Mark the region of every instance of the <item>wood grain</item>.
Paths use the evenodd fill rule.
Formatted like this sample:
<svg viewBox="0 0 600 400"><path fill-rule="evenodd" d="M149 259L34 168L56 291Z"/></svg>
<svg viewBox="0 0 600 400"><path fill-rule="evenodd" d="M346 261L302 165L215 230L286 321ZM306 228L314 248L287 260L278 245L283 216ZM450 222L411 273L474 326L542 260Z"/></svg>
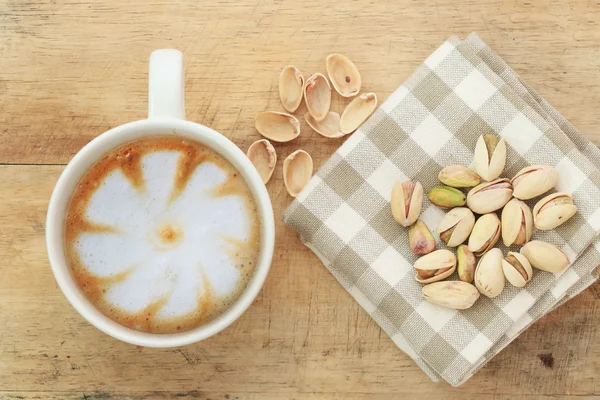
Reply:
<svg viewBox="0 0 600 400"><path fill-rule="evenodd" d="M445 0L353 1L349 2L258 0L223 1L0 0L0 165L0 210L0 399L40 398L63 399L141 399L176 398L223 399L370 399L409 398L554 399L599 398L600 342L596 327L600 325L600 284L596 285L534 325L461 388L432 383L406 355L402 354L290 230L277 221L277 250L268 280L257 300L238 322L214 338L179 349L139 349L105 336L82 319L68 303L54 282L45 253L44 220L50 193L64 165L84 144L110 127L146 116L147 58L152 49L176 46L185 53L187 118L220 131L244 149L259 137L252 125L255 113L265 110L283 110L278 100L277 75L283 66L294 63L307 74L324 70L324 58L331 52L343 52L355 62L362 74L364 91L374 91L382 101L447 37L476 31L530 83L595 143L600 144L597 107L600 97L600 5L597 1ZM293 142L277 146L280 160L299 147L311 152L318 168L341 143L318 136L303 123L301 136ZM277 217L289 203L279 165L268 185ZM333 109L341 112L346 102L334 96Z"/></svg>

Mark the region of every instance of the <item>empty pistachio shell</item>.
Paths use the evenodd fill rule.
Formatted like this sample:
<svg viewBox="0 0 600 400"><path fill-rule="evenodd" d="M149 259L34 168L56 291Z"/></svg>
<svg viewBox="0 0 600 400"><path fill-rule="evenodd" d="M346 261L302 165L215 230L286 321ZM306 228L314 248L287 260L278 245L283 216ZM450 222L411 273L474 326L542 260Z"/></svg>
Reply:
<svg viewBox="0 0 600 400"><path fill-rule="evenodd" d="M535 240L529 242L524 246L521 249L520 253L525 256L532 266L538 269L550 272L559 272L566 268L570 263L568 257L562 251L552 244L541 241Z"/></svg>
<svg viewBox="0 0 600 400"><path fill-rule="evenodd" d="M292 115L286 113L270 111L257 113L255 120L255 127L260 134L268 139L278 142L287 142L296 138L300 133L300 124L297 118Z"/></svg>
<svg viewBox="0 0 600 400"><path fill-rule="evenodd" d="M336 91L343 97L350 97L359 93L361 86L361 75L353 62L343 55L339 54L330 54L326 60L326 69L330 80Z"/></svg>
<svg viewBox="0 0 600 400"><path fill-rule="evenodd" d="M474 278L475 271L476 265L476 258L474 254L470 251L466 245L460 245L457 249L457 267L459 278L460 280L468 283L472 283Z"/></svg>
<svg viewBox="0 0 600 400"><path fill-rule="evenodd" d="M459 190L451 187L445 186L435 186L429 191L427 195L429 200L435 205L441 208L447 209L448 208L460 207L464 205L466 201L465 195Z"/></svg>
<svg viewBox="0 0 600 400"><path fill-rule="evenodd" d="M443 217L438 227L438 232L440 239L446 243L448 247L455 247L467 240L472 230L475 223L475 218L470 209L463 207L459 207L451 210Z"/></svg>
<svg viewBox="0 0 600 400"><path fill-rule="evenodd" d="M467 206L474 212L480 214L486 214L498 210L508 203L512 196L513 191L510 183L508 179L498 179L493 181L480 184L469 191L467 197Z"/></svg>
<svg viewBox="0 0 600 400"><path fill-rule="evenodd" d="M279 79L279 92L281 101L285 109L290 112L294 112L299 106L302 100L304 84L304 77L301 71L294 66L291 65L284 68L281 73Z"/></svg>
<svg viewBox="0 0 600 400"><path fill-rule="evenodd" d="M321 121L327 117L330 108L331 100L331 87L327 79L323 74L315 73L306 80L304 88L304 95L306 104L309 112L316 121Z"/></svg>
<svg viewBox="0 0 600 400"><path fill-rule="evenodd" d="M476 302L480 295L477 289L472 285L468 283L460 281L447 281L443 282L438 282L427 285L422 288L422 294L425 299L430 302L437 305L453 309L468 309Z"/></svg>
<svg viewBox="0 0 600 400"><path fill-rule="evenodd" d="M275 168L277 157L275 149L267 139L262 139L253 143L248 149L247 156L255 167L265 184L269 181Z"/></svg>
<svg viewBox="0 0 600 400"><path fill-rule="evenodd" d="M391 200L391 208L394 219L403 226L407 227L413 224L418 218L421 211L423 200L423 189L419 181L407 181L403 183L397 182L392 189Z"/></svg>
<svg viewBox="0 0 600 400"><path fill-rule="evenodd" d="M544 165L535 165L526 167L519 171L511 181L513 188L513 196L522 200L527 200L545 193L556 185L558 177L556 170L552 166Z"/></svg>
<svg viewBox="0 0 600 400"><path fill-rule="evenodd" d="M332 138L338 138L344 136L340 129L340 118L339 114L335 112L329 111L325 119L321 121L316 121L309 112L305 113L304 117L309 126L314 130L321 135L325 137Z"/></svg>
<svg viewBox="0 0 600 400"><path fill-rule="evenodd" d="M411 251L415 254L420 255L424 255L430 253L436 249L436 242L428 227L421 220L417 220L414 224L409 227L408 234L409 244Z"/></svg>
<svg viewBox="0 0 600 400"><path fill-rule="evenodd" d="M341 116L340 127L341 125L341 130L344 134L348 134L359 128L375 110L377 105L377 96L373 93L364 93L351 101L346 107Z"/></svg>
<svg viewBox="0 0 600 400"><path fill-rule="evenodd" d="M502 254L501 250L494 248L489 251L480 259L475 272L475 284L478 290L487 297L493 298L500 294L504 288L505 284L505 278L502 266Z"/></svg>
<svg viewBox="0 0 600 400"><path fill-rule="evenodd" d="M577 207L574 205L572 196L566 193L554 193L543 198L534 206L533 216L536 228L543 230L548 230L553 229L560 225L572 217L577 211Z"/></svg>
<svg viewBox="0 0 600 400"><path fill-rule="evenodd" d="M467 187L472 187L478 185L480 182L480 177L468 167L460 165L452 165L442 169L438 175L438 179L443 183L448 186L460 188Z"/></svg>
<svg viewBox="0 0 600 400"><path fill-rule="evenodd" d="M502 262L503 271L506 278L514 287L522 287L531 280L533 273L532 268L527 258L520 254L515 252L509 252Z"/></svg>
<svg viewBox="0 0 600 400"><path fill-rule="evenodd" d="M475 170L480 177L487 181L492 181L500 176L504 168L506 160L506 146L504 138L498 139L498 137L492 134L487 134L479 137L475 147L474 158Z"/></svg>
<svg viewBox="0 0 600 400"><path fill-rule="evenodd" d="M415 278L419 283L428 283L438 281L444 279L453 273L456 267L456 257L451 251L443 249L441 250L437 250L421 257L415 262L414 267L417 271Z"/></svg>
<svg viewBox="0 0 600 400"><path fill-rule="evenodd" d="M490 213L481 216L475 223L468 242L468 249L477 256L480 256L487 252L494 247L500 237L501 227L500 221L495 213Z"/></svg>
<svg viewBox="0 0 600 400"><path fill-rule="evenodd" d="M293 197L295 197L299 194L309 181L312 176L313 170L313 161L310 155L305 151L300 149L290 154L283 162L283 170L284 184L289 194Z"/></svg>
<svg viewBox="0 0 600 400"><path fill-rule="evenodd" d="M522 245L529 241L531 237L533 229L533 221L531 209L522 201L514 198L505 205L502 211L502 235L503 241L506 246L509 246L513 244Z"/></svg>

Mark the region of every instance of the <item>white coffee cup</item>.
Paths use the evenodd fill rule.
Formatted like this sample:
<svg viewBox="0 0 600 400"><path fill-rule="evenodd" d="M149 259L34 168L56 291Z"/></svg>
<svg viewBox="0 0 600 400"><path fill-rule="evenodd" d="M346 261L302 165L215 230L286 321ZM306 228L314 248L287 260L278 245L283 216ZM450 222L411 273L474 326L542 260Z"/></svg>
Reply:
<svg viewBox="0 0 600 400"><path fill-rule="evenodd" d="M150 55L148 119L132 122L113 128L97 137L80 150L65 168L54 189L49 205L46 224L46 240L49 259L56 281L69 301L78 312L93 325L110 336L132 344L150 347L175 347L197 342L218 333L239 318L255 299L265 280L270 267L274 246L275 233L273 211L268 193L258 173L242 151L224 136L205 126L185 120L183 64L183 54L174 49L160 49ZM225 157L241 174L248 184L255 199L261 224L260 253L254 273L245 290L233 305L217 318L189 331L171 334L155 334L137 331L121 325L105 316L88 301L73 278L66 260L64 248L64 228L66 211L74 189L85 172L107 152L125 143L141 138L166 134L173 134L202 143Z"/></svg>

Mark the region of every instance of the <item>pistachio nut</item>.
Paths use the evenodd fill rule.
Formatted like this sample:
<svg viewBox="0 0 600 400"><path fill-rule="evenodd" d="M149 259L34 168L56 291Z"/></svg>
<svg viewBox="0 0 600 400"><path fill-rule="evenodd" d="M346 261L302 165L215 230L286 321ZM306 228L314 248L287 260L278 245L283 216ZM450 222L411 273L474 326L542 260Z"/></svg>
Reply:
<svg viewBox="0 0 600 400"><path fill-rule="evenodd" d="M465 195L459 190L451 187L445 186L435 186L429 191L427 195L429 200L435 205L441 208L446 209L456 207L460 207L464 205L466 201Z"/></svg>
<svg viewBox="0 0 600 400"><path fill-rule="evenodd" d="M417 271L416 280L421 283L428 283L443 280L454 272L456 268L456 257L450 250L440 249L442 250L437 250L421 257L415 262L414 267Z"/></svg>
<svg viewBox="0 0 600 400"><path fill-rule="evenodd" d="M498 179L493 181L480 184L469 191L467 197L467 206L474 212L480 214L486 214L498 210L507 204L508 201L512 198L513 190L511 185L508 179Z"/></svg>
<svg viewBox="0 0 600 400"><path fill-rule="evenodd" d="M474 278L475 271L476 265L476 258L474 254L469 250L467 245L460 245L457 249L457 267L459 278L460 280L468 283L472 283Z"/></svg>
<svg viewBox="0 0 600 400"><path fill-rule="evenodd" d="M436 249L436 242L427 225L420 220L417 220L414 224L410 226L408 233L409 245L411 250L414 254L421 255L429 254Z"/></svg>
<svg viewBox="0 0 600 400"><path fill-rule="evenodd" d="M495 213L490 213L481 216L475 223L468 242L468 249L479 257L494 247L500 237L501 229L501 222Z"/></svg>
<svg viewBox="0 0 600 400"><path fill-rule="evenodd" d="M503 271L506 278L513 286L521 288L528 282L531 280L533 272L530 264L526 257L521 254L514 252L509 252L502 262Z"/></svg>
<svg viewBox="0 0 600 400"><path fill-rule="evenodd" d="M475 170L480 177L487 181L492 181L500 176L505 166L506 158L506 146L504 138L498 139L497 135L487 134L479 137L475 147L474 160Z"/></svg>
<svg viewBox="0 0 600 400"><path fill-rule="evenodd" d="M460 281L446 281L444 282L438 282L427 285L422 288L422 295L427 301L440 306L455 309L468 309L476 302L480 295L477 289L472 285L468 283Z"/></svg>
<svg viewBox="0 0 600 400"><path fill-rule="evenodd" d="M521 249L520 253L525 256L532 266L543 271L554 272L559 272L566 268L570 263L569 259L565 253L552 244L541 241L535 240L529 242L524 246Z"/></svg>
<svg viewBox="0 0 600 400"><path fill-rule="evenodd" d="M553 229L560 225L572 217L577 211L577 207L574 205L572 196L566 193L561 192L548 195L540 200L534 207L533 217L534 219L536 228L540 230L548 230Z"/></svg>
<svg viewBox="0 0 600 400"><path fill-rule="evenodd" d="M526 167L519 171L511 181L513 188L513 196L522 200L527 200L545 193L556 185L558 177L556 170L552 166L544 165L535 165Z"/></svg>
<svg viewBox="0 0 600 400"><path fill-rule="evenodd" d="M450 210L443 218L438 227L438 233L442 241L446 243L448 247L455 247L467 240L472 230L475 223L475 218L471 210L465 207L460 207Z"/></svg>
<svg viewBox="0 0 600 400"><path fill-rule="evenodd" d="M527 204L520 200L514 198L505 205L502 211L501 219L502 221L502 236L504 244L507 246L514 244L523 245L530 240L533 229L533 219L531 210Z"/></svg>
<svg viewBox="0 0 600 400"><path fill-rule="evenodd" d="M403 226L407 227L413 224L418 218L420 214L423 201L423 189L421 184L417 181L407 181L402 183L398 182L393 186L391 197L391 208L394 219Z"/></svg>
<svg viewBox="0 0 600 400"><path fill-rule="evenodd" d="M505 278L502 266L502 254L501 250L494 248L489 251L480 259L475 272L475 284L478 290L487 297L493 298L500 294L504 288L505 284Z"/></svg>
<svg viewBox="0 0 600 400"><path fill-rule="evenodd" d="M446 167L442 169L438 175L438 179L447 186L459 188L468 187L474 187L480 183L480 177L468 167L460 165L452 165Z"/></svg>

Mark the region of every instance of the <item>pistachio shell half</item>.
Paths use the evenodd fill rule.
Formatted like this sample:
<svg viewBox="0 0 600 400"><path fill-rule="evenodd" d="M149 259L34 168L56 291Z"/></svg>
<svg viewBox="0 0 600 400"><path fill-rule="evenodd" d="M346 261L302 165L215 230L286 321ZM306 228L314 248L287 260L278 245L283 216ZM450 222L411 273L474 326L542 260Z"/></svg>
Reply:
<svg viewBox="0 0 600 400"><path fill-rule="evenodd" d="M304 77L301 71L296 67L292 65L289 65L282 70L279 79L279 94L283 107L289 112L295 112L303 99Z"/></svg>
<svg viewBox="0 0 600 400"><path fill-rule="evenodd" d="M446 167L442 169L438 175L438 179L447 186L459 188L470 187L477 186L480 182L480 177L468 167L460 165L452 165Z"/></svg>
<svg viewBox="0 0 600 400"><path fill-rule="evenodd" d="M498 296L504 288L505 284L505 278L502 266L502 254L501 250L494 248L489 251L480 259L475 272L475 285L480 292L486 296L492 298Z"/></svg>
<svg viewBox="0 0 600 400"><path fill-rule="evenodd" d="M466 196L459 190L451 187L445 186L435 186L429 191L427 195L430 202L439 207L445 209L464 206L466 200Z"/></svg>
<svg viewBox="0 0 600 400"><path fill-rule="evenodd" d="M336 91L343 97L350 97L354 96L360 92L361 84L361 75L353 62L344 55L334 53L329 55L326 60L326 69L330 80Z"/></svg>
<svg viewBox="0 0 600 400"><path fill-rule="evenodd" d="M283 162L283 170L284 184L290 196L295 197L299 194L309 181L312 176L313 170L313 161L310 155L306 151L299 149L290 154Z"/></svg>
<svg viewBox="0 0 600 400"><path fill-rule="evenodd" d="M309 126L318 133L322 136L329 138L338 138L344 136L344 133L340 129L340 115L335 112L329 111L325 119L321 121L316 121L309 112L305 113L304 117Z"/></svg>
<svg viewBox="0 0 600 400"><path fill-rule="evenodd" d="M267 139L261 139L255 142L247 149L247 156L255 167L265 184L268 182L272 175L277 161L277 157L275 149Z"/></svg>
<svg viewBox="0 0 600 400"><path fill-rule="evenodd" d="M448 247L455 247L467 240L472 230L475 223L475 218L470 209L463 207L459 207L451 210L442 218L438 227L438 232L440 239L446 243Z"/></svg>
<svg viewBox="0 0 600 400"><path fill-rule="evenodd" d="M409 246L411 250L414 254L420 255L424 255L433 252L436 248L436 242L428 227L421 220L417 220L413 225L411 225L408 231Z"/></svg>
<svg viewBox="0 0 600 400"><path fill-rule="evenodd" d="M520 200L514 198L505 205L502 211L502 235L503 241L506 246L509 246L513 244L522 245L529 241L531 237L533 229L533 220L531 210L527 204Z"/></svg>
<svg viewBox="0 0 600 400"><path fill-rule="evenodd" d="M393 186L391 197L391 208L394 219L403 226L407 227L413 224L418 218L420 214L423 201L423 189L419 181L407 181L402 183L398 182Z"/></svg>
<svg viewBox="0 0 600 400"><path fill-rule="evenodd" d="M536 240L528 242L525 246L522 246L520 253L525 256L532 266L543 271L554 272L559 272L566 268L570 263L568 256L555 246L546 242Z"/></svg>
<svg viewBox="0 0 600 400"><path fill-rule="evenodd" d="M306 104L309 112L316 121L321 121L326 118L330 108L331 102L331 87L327 79L323 74L315 73L306 80L304 87L304 95Z"/></svg>
<svg viewBox="0 0 600 400"><path fill-rule="evenodd" d="M498 179L493 181L480 184L469 191L466 200L467 206L474 212L480 214L484 214L493 212L501 208L508 203L512 196L513 191L510 183L508 179Z"/></svg>
<svg viewBox="0 0 600 400"><path fill-rule="evenodd" d="M421 257L415 262L414 267L417 271L415 278L419 283L429 283L445 279L455 271L456 267L456 257L451 251L443 249L441 250L437 250Z"/></svg>
<svg viewBox="0 0 600 400"><path fill-rule="evenodd" d="M552 166L544 165L534 165L532 166L526 167L519 171L511 181L513 188L513 196L522 200L527 200L545 193L556 185L558 179L558 175L556 171Z"/></svg>
<svg viewBox="0 0 600 400"><path fill-rule="evenodd" d="M286 113L270 111L257 113L255 120L255 127L260 134L266 138L276 142L287 142L296 138L300 133L300 124L297 118L292 115Z"/></svg>
<svg viewBox="0 0 600 400"><path fill-rule="evenodd" d="M501 227L500 221L495 213L490 213L481 216L475 223L468 242L468 249L477 256L480 256L487 252L494 247L500 237Z"/></svg>
<svg viewBox="0 0 600 400"><path fill-rule="evenodd" d="M504 138L498 139L497 135L489 134L479 136L474 153L474 158L475 170L480 177L487 181L492 181L500 176L504 168L506 160L506 146Z"/></svg>
<svg viewBox="0 0 600 400"><path fill-rule="evenodd" d="M457 249L457 267L459 278L460 280L468 283L472 283L474 278L475 271L476 265L476 258L474 254L469 250L467 245L460 245Z"/></svg>
<svg viewBox="0 0 600 400"><path fill-rule="evenodd" d="M342 114L340 124L341 130L344 134L348 134L359 128L375 110L377 105L377 96L373 93L364 93L355 98L347 105Z"/></svg>
<svg viewBox="0 0 600 400"><path fill-rule="evenodd" d="M476 302L480 295L477 289L472 285L468 283L460 281L447 281L443 282L438 282L427 285L422 288L422 294L425 299L430 302L437 305L453 309L468 309Z"/></svg>
<svg viewBox="0 0 600 400"><path fill-rule="evenodd" d="M553 229L570 219L577 211L577 207L574 205L572 196L566 193L555 193L547 196L542 199L535 205L533 215L536 228L543 230L548 230Z"/></svg>
<svg viewBox="0 0 600 400"><path fill-rule="evenodd" d="M525 284L531 280L533 273L531 265L525 256L515 252L509 252L502 262L502 266L505 277L512 285L519 288L525 286Z"/></svg>

